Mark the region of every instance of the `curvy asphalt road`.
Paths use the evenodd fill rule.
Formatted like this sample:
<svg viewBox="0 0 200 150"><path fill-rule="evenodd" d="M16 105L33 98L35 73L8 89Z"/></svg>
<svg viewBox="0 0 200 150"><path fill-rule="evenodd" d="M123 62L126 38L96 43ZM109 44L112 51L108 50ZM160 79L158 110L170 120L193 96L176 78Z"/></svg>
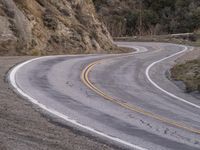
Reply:
<svg viewBox="0 0 200 150"><path fill-rule="evenodd" d="M162 43L144 43L118 42L117 44L121 46L134 48L138 51L129 54L115 55L88 55L66 56L53 56L43 57L31 60L18 65L10 71L9 77L11 85L15 88L15 91L46 111L65 121L70 125L92 134L110 142L129 149L144 150L195 150L200 149L200 98L186 94L176 85L167 78L168 71L176 59L186 51L192 50L192 47L188 47L179 45Z"/></svg>

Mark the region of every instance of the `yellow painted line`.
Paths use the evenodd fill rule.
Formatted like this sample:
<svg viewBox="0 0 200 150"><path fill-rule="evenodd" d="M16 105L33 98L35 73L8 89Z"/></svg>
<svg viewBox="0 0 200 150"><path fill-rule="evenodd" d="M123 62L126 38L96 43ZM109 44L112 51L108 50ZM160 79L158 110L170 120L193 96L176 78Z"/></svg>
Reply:
<svg viewBox="0 0 200 150"><path fill-rule="evenodd" d="M89 79L89 74L94 67L98 64L102 63L106 60L110 59L111 58L107 58L105 59L99 60L91 63L87 66L84 69L81 74L81 79L83 83L93 91L107 100L116 104L117 104L122 107L132 111L135 112L142 114L142 115L147 116L162 122L184 130L199 134L200 134L200 130L198 129L192 128L194 127L189 127L181 123L174 120L170 119L164 117L144 110L143 109L131 104L126 103L124 100L119 100L110 96L99 89L93 84L92 83ZM123 57L127 57L129 55L127 55ZM118 56L114 58L117 58L121 56Z"/></svg>

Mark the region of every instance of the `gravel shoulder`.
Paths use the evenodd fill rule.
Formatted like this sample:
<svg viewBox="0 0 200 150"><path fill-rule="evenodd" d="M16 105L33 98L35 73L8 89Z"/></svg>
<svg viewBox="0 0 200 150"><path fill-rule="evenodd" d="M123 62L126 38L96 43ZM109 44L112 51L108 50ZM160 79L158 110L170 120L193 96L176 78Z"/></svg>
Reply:
<svg viewBox="0 0 200 150"><path fill-rule="evenodd" d="M29 101L25 100L13 92L6 80L6 74L9 69L13 66L18 63L32 58L33 57L0 57L0 119L0 150L27 150L25 149L33 150L42 150L46 149L61 150L94 150L106 150L119 149L101 141L96 138L92 137L65 125L58 122L50 118L32 105Z"/></svg>

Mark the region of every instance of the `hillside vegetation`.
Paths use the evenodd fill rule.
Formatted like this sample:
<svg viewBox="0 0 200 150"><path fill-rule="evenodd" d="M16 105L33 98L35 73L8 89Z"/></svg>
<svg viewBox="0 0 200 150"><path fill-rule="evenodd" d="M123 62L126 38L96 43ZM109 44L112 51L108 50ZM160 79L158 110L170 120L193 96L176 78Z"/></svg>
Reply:
<svg viewBox="0 0 200 150"><path fill-rule="evenodd" d="M112 52L117 48L113 45L111 35L115 37L123 36L142 35L167 34L169 33L192 32L198 30L200 27L200 0L115 0L36 0L0 0L0 55L39 55L62 54L77 53Z"/></svg>
<svg viewBox="0 0 200 150"><path fill-rule="evenodd" d="M0 3L0 55L41 55L58 54L81 53L87 53L109 51L115 47L112 43L112 39L109 33L106 28L97 18L95 9L92 0L1 0Z"/></svg>
<svg viewBox="0 0 200 150"><path fill-rule="evenodd" d="M143 35L166 34L192 32L200 28L200 0L93 0L98 14L103 21L106 25L112 36L117 37L122 36Z"/></svg>

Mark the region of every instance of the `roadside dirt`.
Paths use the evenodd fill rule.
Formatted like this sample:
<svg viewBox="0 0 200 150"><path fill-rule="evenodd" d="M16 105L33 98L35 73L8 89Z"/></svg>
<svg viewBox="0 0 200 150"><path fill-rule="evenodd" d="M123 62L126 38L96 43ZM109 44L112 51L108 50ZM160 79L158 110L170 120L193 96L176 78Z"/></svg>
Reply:
<svg viewBox="0 0 200 150"><path fill-rule="evenodd" d="M187 61L193 60L196 59L200 59L200 47L195 47L193 51L191 51L187 52L176 60L176 63L181 64L186 62Z"/></svg>
<svg viewBox="0 0 200 150"><path fill-rule="evenodd" d="M5 73L15 64L31 58L32 57L0 57L0 118L0 150L62 150L105 150L120 149L108 144L104 144L104 142L83 133L65 125L59 124L58 122L52 121L51 117L43 114L28 101L23 99L14 93L5 79L6 78Z"/></svg>

